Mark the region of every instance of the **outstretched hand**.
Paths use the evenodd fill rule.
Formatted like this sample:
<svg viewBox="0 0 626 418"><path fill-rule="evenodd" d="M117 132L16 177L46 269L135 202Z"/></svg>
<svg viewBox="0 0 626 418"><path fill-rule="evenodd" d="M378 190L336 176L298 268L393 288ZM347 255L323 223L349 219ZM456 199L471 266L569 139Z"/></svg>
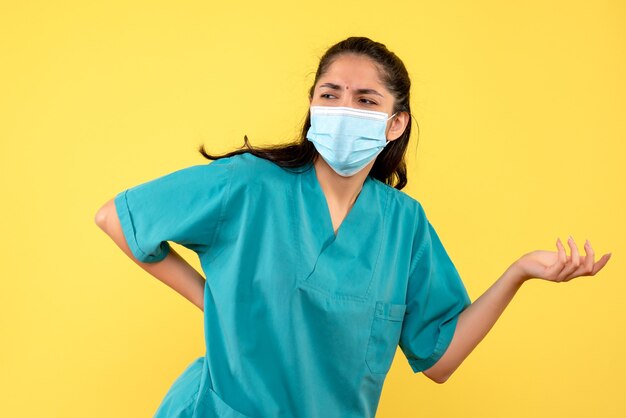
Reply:
<svg viewBox="0 0 626 418"><path fill-rule="evenodd" d="M523 256L516 262L517 266L524 276L525 279L536 278L557 282L566 282L574 278L581 276L593 276L599 272L607 263L611 256L611 253L604 254L597 262L594 262L594 252L588 240L585 243L585 256L581 256L575 243L572 237L569 237L568 242L571 251L571 255L567 255L564 247L559 238L556 243L558 251L546 251L540 250L531 252Z"/></svg>

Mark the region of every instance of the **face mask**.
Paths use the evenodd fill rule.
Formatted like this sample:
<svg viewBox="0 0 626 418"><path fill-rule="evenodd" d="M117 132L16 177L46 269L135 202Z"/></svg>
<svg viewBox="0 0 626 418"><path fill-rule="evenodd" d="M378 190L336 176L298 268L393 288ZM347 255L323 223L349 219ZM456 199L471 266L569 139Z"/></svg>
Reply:
<svg viewBox="0 0 626 418"><path fill-rule="evenodd" d="M385 133L388 119L394 118L395 114L388 118L388 113L357 109L348 107L318 106L310 106L311 125L307 133L307 139L312 142L319 153L334 171L340 175L346 177L353 175L362 169L380 153L388 143Z"/></svg>

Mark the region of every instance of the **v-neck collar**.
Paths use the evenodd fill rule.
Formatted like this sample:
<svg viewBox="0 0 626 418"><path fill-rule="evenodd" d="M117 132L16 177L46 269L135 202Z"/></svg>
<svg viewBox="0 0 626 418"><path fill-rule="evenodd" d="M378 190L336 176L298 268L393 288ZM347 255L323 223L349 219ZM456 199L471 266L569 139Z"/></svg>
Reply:
<svg viewBox="0 0 626 418"><path fill-rule="evenodd" d="M352 207L343 220L335 235L329 210L325 195L317 178L314 165L312 164L298 176L300 180L299 196L294 196L294 209L300 219L296 244L304 256L300 268L300 285L314 288L330 297L345 300L366 301L369 296L372 281L375 275L385 230L385 215L390 193L386 188L377 187L377 180L368 175Z"/></svg>
<svg viewBox="0 0 626 418"><path fill-rule="evenodd" d="M330 243L345 235L349 235L351 230L356 227L359 219L366 215L366 202L369 198L372 178L368 175L365 179L361 189L354 203L342 221L335 234L332 222L330 211L326 197L318 180L314 164L310 162L310 168L306 170L303 177L307 184L310 193L312 193L312 199L314 206L312 214L318 217L318 225L324 237L324 241Z"/></svg>

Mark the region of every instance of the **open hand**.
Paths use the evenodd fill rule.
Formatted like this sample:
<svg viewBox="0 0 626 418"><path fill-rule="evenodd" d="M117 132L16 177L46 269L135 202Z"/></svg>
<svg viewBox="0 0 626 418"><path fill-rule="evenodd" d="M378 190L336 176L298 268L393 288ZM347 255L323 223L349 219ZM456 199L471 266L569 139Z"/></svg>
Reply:
<svg viewBox="0 0 626 418"><path fill-rule="evenodd" d="M556 282L566 282L574 278L581 276L593 276L599 272L606 264L611 257L611 253L604 254L597 262L594 262L594 252L588 240L585 243L585 257L581 256L575 243L572 237L569 237L568 242L571 252L570 256L567 255L564 247L559 238L556 243L558 251L546 251L540 250L531 252L521 257L516 263L518 268L525 279L538 278Z"/></svg>

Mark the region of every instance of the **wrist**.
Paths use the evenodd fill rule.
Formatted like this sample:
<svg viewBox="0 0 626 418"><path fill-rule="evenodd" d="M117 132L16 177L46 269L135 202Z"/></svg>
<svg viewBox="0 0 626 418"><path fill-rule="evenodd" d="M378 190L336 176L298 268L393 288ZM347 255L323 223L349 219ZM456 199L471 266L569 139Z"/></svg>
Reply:
<svg viewBox="0 0 626 418"><path fill-rule="evenodd" d="M531 278L525 271L519 260L517 260L509 266L506 272L510 277L510 280L516 284L516 285L521 286L525 282Z"/></svg>

